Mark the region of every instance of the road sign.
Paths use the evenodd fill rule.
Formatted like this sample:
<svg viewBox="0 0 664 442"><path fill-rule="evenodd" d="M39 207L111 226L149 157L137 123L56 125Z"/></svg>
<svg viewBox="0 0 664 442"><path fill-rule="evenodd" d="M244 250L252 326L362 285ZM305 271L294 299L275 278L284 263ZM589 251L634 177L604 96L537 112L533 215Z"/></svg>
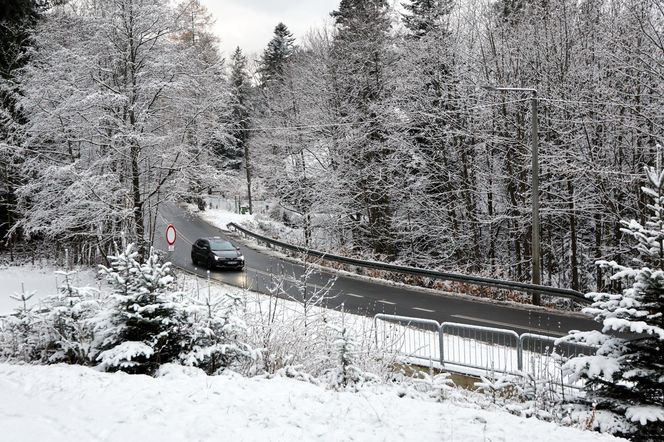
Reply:
<svg viewBox="0 0 664 442"><path fill-rule="evenodd" d="M168 244L168 250L170 251L174 251L174 247L177 237L177 235L175 227L171 224L169 224L166 230L166 240Z"/></svg>

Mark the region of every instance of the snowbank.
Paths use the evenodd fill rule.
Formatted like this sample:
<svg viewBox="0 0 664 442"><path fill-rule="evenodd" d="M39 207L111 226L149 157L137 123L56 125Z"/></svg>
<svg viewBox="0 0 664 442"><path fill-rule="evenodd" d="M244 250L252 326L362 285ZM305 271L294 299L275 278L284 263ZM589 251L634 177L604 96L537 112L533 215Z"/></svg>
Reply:
<svg viewBox="0 0 664 442"><path fill-rule="evenodd" d="M229 231L227 224L232 222L242 226L254 232L263 234L269 237L292 243L298 243L302 238L303 233L300 229L296 229L288 227L282 223L273 220L263 214L239 214L223 208L223 204L219 206L212 205L204 211L200 211L193 204L186 205L190 211L197 214L202 219L208 223L224 231Z"/></svg>
<svg viewBox="0 0 664 442"><path fill-rule="evenodd" d="M28 442L85 440L90 441L209 441L230 440L234 441L339 440L382 441L427 440L531 442L536 435L538 442L569 441L581 442L620 440L609 436L563 427L533 419L520 418L506 413L461 407L450 402L438 403L398 397L396 388L386 387L355 393L329 391L311 384L285 379L242 378L236 375L209 377L196 370L171 366L166 376L159 378L102 373L79 366L17 366L0 364L0 426L3 440Z"/></svg>
<svg viewBox="0 0 664 442"><path fill-rule="evenodd" d="M197 212L202 219L214 226L222 230L227 231L229 230L227 226L231 222L248 227L257 225L253 215L245 214L238 214L233 212L217 209L207 209L204 211Z"/></svg>

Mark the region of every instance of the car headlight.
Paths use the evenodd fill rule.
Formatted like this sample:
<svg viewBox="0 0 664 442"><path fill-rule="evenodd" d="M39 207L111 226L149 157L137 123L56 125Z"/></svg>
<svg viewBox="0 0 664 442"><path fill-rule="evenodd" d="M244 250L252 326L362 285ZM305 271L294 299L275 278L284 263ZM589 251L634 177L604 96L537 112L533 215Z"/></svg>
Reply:
<svg viewBox="0 0 664 442"><path fill-rule="evenodd" d="M244 259L245 259L243 255L241 255L237 258L239 259L237 260L244 261Z"/></svg>
<svg viewBox="0 0 664 442"><path fill-rule="evenodd" d="M221 260L222 258L218 256L215 255L215 260Z"/></svg>

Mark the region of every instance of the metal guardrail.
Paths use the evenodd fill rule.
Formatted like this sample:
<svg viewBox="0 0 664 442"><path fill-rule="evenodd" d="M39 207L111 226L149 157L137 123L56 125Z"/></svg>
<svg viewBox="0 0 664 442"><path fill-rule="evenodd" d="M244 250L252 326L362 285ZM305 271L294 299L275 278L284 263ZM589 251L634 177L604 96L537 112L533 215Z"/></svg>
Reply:
<svg viewBox="0 0 664 442"><path fill-rule="evenodd" d="M567 388L579 388L569 384L560 371L560 362L580 354L594 354L595 348L588 345L563 342L558 338L528 333L518 335L514 330L487 327L451 322L439 323L433 320L382 314L376 314L374 318L376 344L385 349L394 351L406 357L429 365L433 362L440 363L441 367L450 366L479 370L489 373L520 374L525 373L538 379L553 381ZM388 325L379 328L378 321Z"/></svg>
<svg viewBox="0 0 664 442"><path fill-rule="evenodd" d="M388 271L403 274L427 277L447 281L457 282L499 289L512 290L527 293L538 293L542 295L566 298L581 303L588 304L592 302L584 297L583 293L570 289L560 288L496 279L423 269L414 267L402 266L376 261L370 261L336 255L286 243L250 231L234 223L228 223L227 227L242 233L270 246L276 246L287 250L294 251L327 260L364 268Z"/></svg>

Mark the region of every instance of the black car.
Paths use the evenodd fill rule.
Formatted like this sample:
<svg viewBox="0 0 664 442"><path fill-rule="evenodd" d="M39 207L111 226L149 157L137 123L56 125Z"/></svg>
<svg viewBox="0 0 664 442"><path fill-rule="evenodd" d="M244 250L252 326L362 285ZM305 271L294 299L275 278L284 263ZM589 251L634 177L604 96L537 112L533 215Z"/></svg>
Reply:
<svg viewBox="0 0 664 442"><path fill-rule="evenodd" d="M215 268L226 268L240 270L244 268L245 261L240 249L231 242L218 237L212 237L208 238L203 238L199 239L192 244L191 255L192 262L196 265L204 265L207 269L211 270Z"/></svg>

